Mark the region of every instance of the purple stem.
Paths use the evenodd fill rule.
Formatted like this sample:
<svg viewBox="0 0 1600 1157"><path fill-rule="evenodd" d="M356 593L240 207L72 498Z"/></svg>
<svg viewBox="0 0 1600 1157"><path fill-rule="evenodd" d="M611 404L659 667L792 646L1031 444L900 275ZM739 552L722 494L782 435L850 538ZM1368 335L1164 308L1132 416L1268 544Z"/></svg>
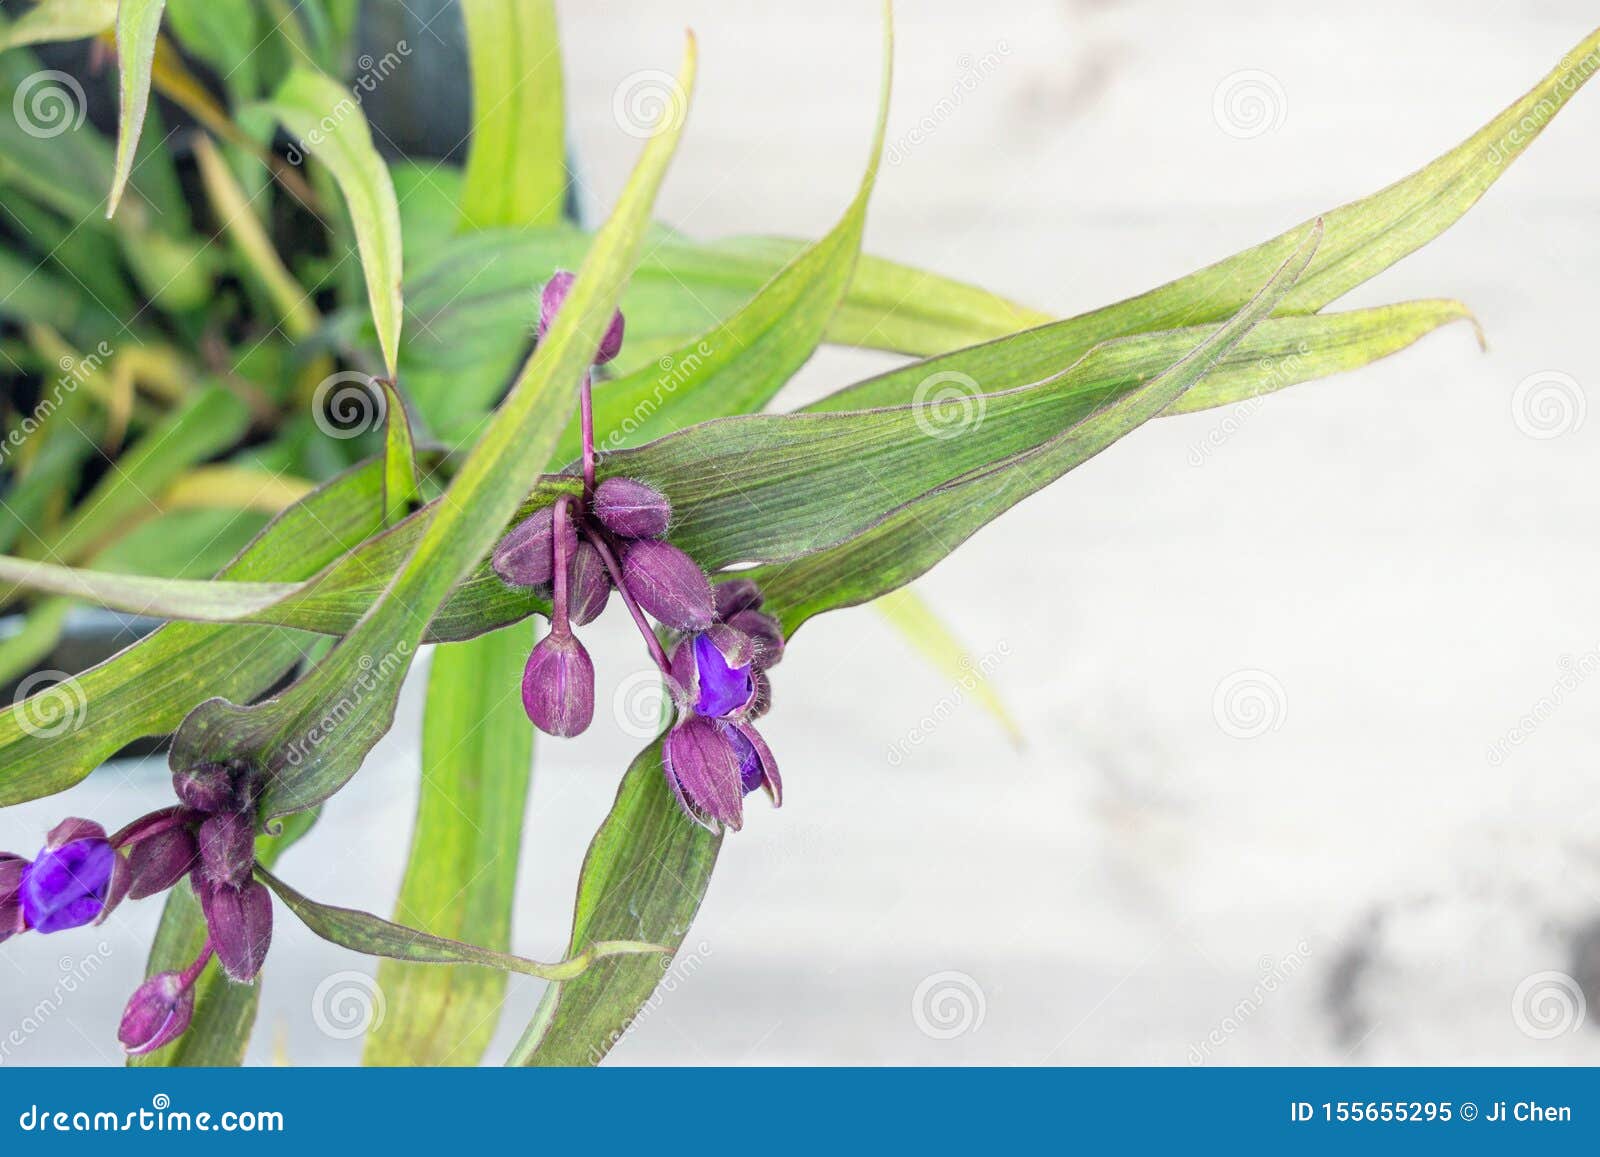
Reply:
<svg viewBox="0 0 1600 1157"><path fill-rule="evenodd" d="M560 638L566 638L571 636L568 613L568 543L573 531L570 515L570 510L574 500L570 495L563 495L556 503L554 522L554 584L551 633Z"/></svg>
<svg viewBox="0 0 1600 1157"><path fill-rule="evenodd" d="M588 509L596 484L596 462L592 392L592 371L586 371L580 389L580 406L582 441L582 467L584 483L584 508Z"/></svg>
<svg viewBox="0 0 1600 1157"><path fill-rule="evenodd" d="M181 988L186 989L193 985L213 955L214 951L209 936L200 954L190 967L180 974L179 980Z"/></svg>
<svg viewBox="0 0 1600 1157"><path fill-rule="evenodd" d="M624 581L620 565L612 546L604 535L591 525L588 529L588 536L600 555L637 627L644 638L652 658L663 674L670 675L670 664L658 638L650 627L643 612L629 591Z"/></svg>

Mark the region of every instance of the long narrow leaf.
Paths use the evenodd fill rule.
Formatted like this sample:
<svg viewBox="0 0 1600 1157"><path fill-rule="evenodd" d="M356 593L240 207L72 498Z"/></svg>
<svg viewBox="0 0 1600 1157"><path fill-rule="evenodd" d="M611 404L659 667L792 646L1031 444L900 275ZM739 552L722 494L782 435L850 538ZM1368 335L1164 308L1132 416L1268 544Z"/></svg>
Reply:
<svg viewBox="0 0 1600 1157"><path fill-rule="evenodd" d="M462 0L472 78L474 122L462 193L461 224L466 229L552 225L561 220L566 186L563 85L554 0Z"/></svg>
<svg viewBox="0 0 1600 1157"><path fill-rule="evenodd" d="M399 213L392 180L372 141L368 124L354 96L344 87L317 72L299 68L288 74L268 106L311 155L328 167L343 194L352 222L376 330L389 377L395 378L403 312L401 291L402 255Z"/></svg>
<svg viewBox="0 0 1600 1157"><path fill-rule="evenodd" d="M165 0L119 0L116 22L116 38L119 66L119 128L114 173L105 215L108 219L115 214L131 174L148 105L151 82L151 72Z"/></svg>
<svg viewBox="0 0 1600 1157"><path fill-rule="evenodd" d="M394 918L439 935L505 952L509 947L523 823L533 755L533 735L517 691L528 648L527 629L508 628L469 642L442 647L433 654L423 720L421 797L406 870ZM473 1065L480 1061L494 1034L506 985L505 972L472 966L436 968L384 960L377 981L390 1011L368 1038L363 1063L370 1065Z"/></svg>

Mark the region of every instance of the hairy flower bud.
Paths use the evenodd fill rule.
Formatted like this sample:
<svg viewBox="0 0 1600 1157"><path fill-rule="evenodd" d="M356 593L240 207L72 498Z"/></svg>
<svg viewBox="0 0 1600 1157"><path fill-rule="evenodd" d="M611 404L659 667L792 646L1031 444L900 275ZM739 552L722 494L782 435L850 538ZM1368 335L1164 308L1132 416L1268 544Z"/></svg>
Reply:
<svg viewBox="0 0 1600 1157"><path fill-rule="evenodd" d="M185 1031L191 1022L195 1002L194 989L178 972L166 972L152 976L137 989L126 1005L117 1034L126 1053L135 1056L147 1054L173 1041Z"/></svg>
<svg viewBox="0 0 1600 1157"><path fill-rule="evenodd" d="M537 329L537 338L542 341L547 334L575 281L575 273L563 270L556 272L546 284L541 294L541 313ZM620 351L623 342L625 322L620 309L615 314L598 348L593 364L602 365L614 359Z"/></svg>
<svg viewBox="0 0 1600 1157"><path fill-rule="evenodd" d="M130 877L129 898L137 900L162 892L173 886L198 865L200 852L195 836L185 827L175 827L133 843L128 853Z"/></svg>
<svg viewBox="0 0 1600 1157"><path fill-rule="evenodd" d="M709 580L699 566L685 553L667 543L651 540L637 540L630 544L622 563L623 579L629 591L641 608L664 625L684 630L702 630L711 625L715 617L714 598Z"/></svg>
<svg viewBox="0 0 1600 1157"><path fill-rule="evenodd" d="M718 617L727 620L747 610L759 610L763 603L763 596L757 583L752 580L736 578L718 583L714 588L715 606Z"/></svg>
<svg viewBox="0 0 1600 1157"><path fill-rule="evenodd" d="M594 670L589 655L574 635L551 632L534 647L525 669L522 686L523 704L530 719L542 732L561 737L574 737L587 729L593 717L595 690Z"/></svg>
<svg viewBox="0 0 1600 1157"><path fill-rule="evenodd" d="M593 512L602 524L615 533L626 538L656 538L666 533L671 517L671 506L666 497L653 487L627 477L611 477L599 483L593 497Z"/></svg>
<svg viewBox="0 0 1600 1157"><path fill-rule="evenodd" d="M223 813L208 817L198 828L198 845L202 871L209 883L241 886L250 878L254 865L254 824L250 818L240 813Z"/></svg>
<svg viewBox="0 0 1600 1157"><path fill-rule="evenodd" d="M272 931L272 908L270 892L259 881L251 880L240 887L207 883L197 874L193 879L210 935L210 941L222 969L229 978L240 983L251 983L259 973L270 946Z"/></svg>
<svg viewBox="0 0 1600 1157"><path fill-rule="evenodd" d="M545 507L536 511L502 538L491 556L491 564L497 575L509 585L528 587L543 586L551 581L554 571L554 507Z"/></svg>
<svg viewBox="0 0 1600 1157"><path fill-rule="evenodd" d="M203 763L173 772L173 785L176 795L190 808L209 813L235 809L241 804L234 769L219 763Z"/></svg>
<svg viewBox="0 0 1600 1157"><path fill-rule="evenodd" d="M608 603L612 587L611 577L603 559L596 547L586 539L577 544L569 566L569 581L568 585L569 613L572 623L582 626L599 617Z"/></svg>
<svg viewBox="0 0 1600 1157"><path fill-rule="evenodd" d="M746 609L726 618L727 625L736 629L753 640L755 652L754 665L761 671L778 664L783 656L785 644L780 624L775 618L758 610Z"/></svg>

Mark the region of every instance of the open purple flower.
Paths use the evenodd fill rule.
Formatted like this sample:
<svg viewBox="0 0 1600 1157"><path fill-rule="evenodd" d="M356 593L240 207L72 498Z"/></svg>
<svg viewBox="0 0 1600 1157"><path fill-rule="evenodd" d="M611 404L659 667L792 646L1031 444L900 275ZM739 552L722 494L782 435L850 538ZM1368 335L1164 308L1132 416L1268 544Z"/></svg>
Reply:
<svg viewBox="0 0 1600 1157"><path fill-rule="evenodd" d="M102 921L127 891L129 877L126 861L116 852L101 825L77 818L65 820L50 833L38 857L21 870L18 890L23 926L44 935Z"/></svg>
<svg viewBox="0 0 1600 1157"><path fill-rule="evenodd" d="M776 806L781 806L782 784L774 756L751 721L761 704L760 686L764 676L761 651L755 639L724 622L690 635L672 651L671 675L679 701L679 719L664 739L662 752L663 770L680 806L688 817L715 832L719 824L737 831L742 826L744 797L758 788L765 788Z"/></svg>

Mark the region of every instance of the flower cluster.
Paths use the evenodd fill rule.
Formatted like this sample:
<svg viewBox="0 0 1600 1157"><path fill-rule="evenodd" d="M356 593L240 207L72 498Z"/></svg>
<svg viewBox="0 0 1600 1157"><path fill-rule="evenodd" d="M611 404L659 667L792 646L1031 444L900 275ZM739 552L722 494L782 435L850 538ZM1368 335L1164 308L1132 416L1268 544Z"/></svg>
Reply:
<svg viewBox="0 0 1600 1157"><path fill-rule="evenodd" d="M751 724L771 703L768 669L783 656L783 636L777 620L763 612L761 593L752 581L735 579L715 585L687 553L666 541L673 511L668 497L644 481L615 475L597 483L591 371L581 384L582 490L530 515L502 540L491 557L495 572L509 585L549 590L552 599L551 628L532 650L522 680L523 703L532 722L546 733L570 738L585 731L594 717L595 679L592 661L573 630L600 616L615 589L635 622L673 698L677 718L663 745L663 764L670 787L688 817L712 829L741 827L743 796L763 786L776 804L781 803L781 783L772 753ZM545 336L572 285L574 275L561 271L543 288L538 336ZM625 322L617 312L593 362L602 366L620 352Z"/></svg>
<svg viewBox="0 0 1600 1157"><path fill-rule="evenodd" d="M194 985L213 956L229 980L250 984L261 970L271 938L272 912L270 893L254 876L255 792L252 780L229 766L210 764L174 774L174 789L182 803L145 815L110 837L97 822L67 818L49 833L44 847L32 861L0 852L0 942L20 932L53 933L103 921L123 899L138 900L167 891L188 876L206 920L208 938L200 954L186 970L154 975L137 989L125 1009L118 1036L129 1055L142 1055L173 1041L188 1027L194 1008Z"/></svg>

